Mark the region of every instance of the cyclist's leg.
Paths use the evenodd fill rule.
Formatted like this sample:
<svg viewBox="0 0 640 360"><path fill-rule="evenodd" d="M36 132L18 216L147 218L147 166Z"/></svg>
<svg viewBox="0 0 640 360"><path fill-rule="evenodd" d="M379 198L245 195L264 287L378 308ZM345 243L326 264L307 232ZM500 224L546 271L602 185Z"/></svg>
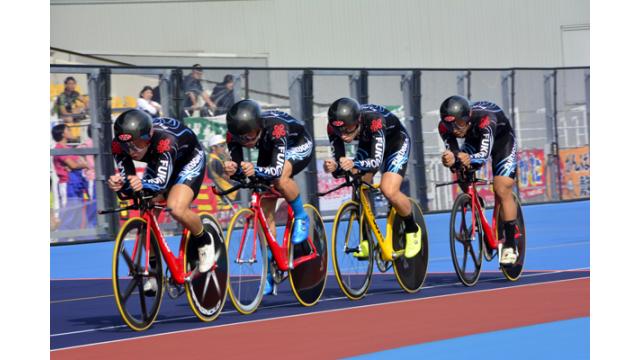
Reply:
<svg viewBox="0 0 640 360"><path fill-rule="evenodd" d="M494 175L494 192L496 196L496 205L499 205L501 211L499 215L504 225L505 233L505 240L502 257L499 262L507 264L515 262L517 258L515 251L515 233L517 214L517 207L512 195L516 173L516 144L514 134L510 134L502 138L494 146L494 151L492 164Z"/></svg>
<svg viewBox="0 0 640 360"><path fill-rule="evenodd" d="M212 267L214 263L214 251L212 237L204 228L199 216L190 207L191 203L197 196L204 178L205 170L205 157L204 152L200 149L195 149L192 156L180 170L171 180L172 185L167 196L167 205L171 210L171 215L191 232L191 240L197 246L200 264L199 267L200 272L206 271Z"/></svg>
<svg viewBox="0 0 640 360"><path fill-rule="evenodd" d="M285 155L285 162L282 174L279 179L274 181L274 185L282 194L293 210L294 216L294 220L293 233L291 239L294 244L299 244L307 240L308 236L308 217L304 209L304 205L301 198L299 188L295 181L293 180L293 176L299 173L310 163L313 150L313 141L309 138L305 137L301 137L297 145L289 149Z"/></svg>
<svg viewBox="0 0 640 360"><path fill-rule="evenodd" d="M399 217L403 220L405 227L405 234L406 240L405 247L405 255L408 259L413 257L421 250L421 241L422 233L413 216L412 207L410 200L400 189L406 170L410 153L411 144L410 137L405 132L400 132L387 139L387 144L383 161L382 176L380 187L381 191L395 209Z"/></svg>

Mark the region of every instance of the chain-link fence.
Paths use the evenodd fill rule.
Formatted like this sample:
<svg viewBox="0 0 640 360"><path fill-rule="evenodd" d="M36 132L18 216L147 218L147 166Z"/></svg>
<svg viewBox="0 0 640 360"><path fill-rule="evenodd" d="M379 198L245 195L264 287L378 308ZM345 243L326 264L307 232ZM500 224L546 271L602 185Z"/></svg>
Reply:
<svg viewBox="0 0 640 360"><path fill-rule="evenodd" d="M326 131L328 106L338 98L348 96L363 102L383 105L399 117L412 136L412 153L402 190L417 199L427 211L442 211L450 208L458 190L453 187L436 188L435 184L451 180L452 173L442 166L440 159L444 146L437 130L440 103L447 97L457 93L473 100L489 100L502 107L515 128L519 151L517 183L520 196L525 203L589 198L589 68L461 70L435 69L358 69L204 68L196 75L193 68L142 67L108 67L52 65L51 70L51 242L113 239L119 223L135 213L97 215L96 209L115 208L119 203L106 186L106 178L115 171L110 149L113 119L124 110L151 104L159 115L180 119L194 130L210 153L209 162L226 157L223 151L216 154L209 142L216 135L225 136L225 114L231 104L241 99L251 98L261 103L264 109L280 109L305 122L316 143L313 164L295 178L306 201L317 204L323 215L330 217L350 195L347 190L319 199L315 194L340 182L322 170L322 161L330 157L330 148ZM224 224L241 203L248 201L248 194L243 193L231 199L216 198L209 186L221 179L209 171L195 205L199 211L213 212ZM166 231L177 231L178 227L168 216L159 220ZM489 203L493 202L492 189L488 186L480 190ZM75 89L65 88L65 81L70 75L76 80ZM193 89L193 76L198 78L201 90ZM245 158L257 159L255 151L246 151ZM68 127L67 133L53 135L60 130L61 123ZM144 171L144 163L135 163L140 174ZM490 165L481 175L491 176ZM353 155L356 143L346 149ZM383 209L385 202L381 197L378 205ZM152 90L143 95L146 86Z"/></svg>

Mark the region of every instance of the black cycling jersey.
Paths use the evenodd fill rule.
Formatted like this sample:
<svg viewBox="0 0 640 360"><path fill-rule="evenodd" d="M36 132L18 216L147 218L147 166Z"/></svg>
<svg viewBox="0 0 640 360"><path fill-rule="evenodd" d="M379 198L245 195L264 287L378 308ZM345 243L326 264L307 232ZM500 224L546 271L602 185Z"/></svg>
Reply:
<svg viewBox="0 0 640 360"><path fill-rule="evenodd" d="M285 161L291 162L293 166L292 176L303 170L310 163L314 145L311 137L302 123L288 114L280 111L266 111L261 113L262 127L260 137L255 145L259 152L257 165L255 171L257 177L264 180L273 180L279 178L282 174ZM243 173L239 163L243 161L242 144L232 135L227 132L227 144L232 160L238 164L238 169L234 177L239 176Z"/></svg>
<svg viewBox="0 0 640 360"><path fill-rule="evenodd" d="M478 168L483 166L491 156L494 176L507 176L515 178L516 164L516 143L515 134L505 113L498 105L487 101L480 101L471 103L471 112L470 127L465 136L465 141L462 149L459 148L457 140L453 132L455 122L440 121L438 128L441 137L445 143L446 148L456 154L461 151L470 154L472 166Z"/></svg>
<svg viewBox="0 0 640 360"><path fill-rule="evenodd" d="M362 172L375 172L382 166L382 172L393 172L404 176L410 153L411 142L408 133L398 118L383 106L371 104L364 104L360 106L361 114L360 132L357 137L359 141L357 153L354 162L354 167ZM345 149L344 142L334 130L332 125L328 124L327 128L332 154L336 162L345 155ZM340 169L334 172L334 176L339 176L342 172Z"/></svg>
<svg viewBox="0 0 640 360"><path fill-rule="evenodd" d="M154 194L161 193L169 189L171 184L185 184L191 187L194 192L194 199L197 195L204 176L205 162L205 155L195 133L189 128L175 119L167 118L154 118L153 123L153 132L147 152L140 161L148 164L142 179L143 191ZM112 142L112 153L121 175L125 180L127 175L136 175L134 163L130 155L123 150L119 141L114 138ZM120 195L131 196L133 192L126 180Z"/></svg>

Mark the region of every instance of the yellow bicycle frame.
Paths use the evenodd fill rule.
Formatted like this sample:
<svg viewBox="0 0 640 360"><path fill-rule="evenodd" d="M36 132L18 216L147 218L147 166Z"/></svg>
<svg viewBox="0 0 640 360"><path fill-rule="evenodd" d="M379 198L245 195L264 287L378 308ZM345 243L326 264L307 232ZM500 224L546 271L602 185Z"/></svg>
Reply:
<svg viewBox="0 0 640 360"><path fill-rule="evenodd" d="M392 261L403 255L405 250L403 249L396 251L393 248L392 235L393 237L393 221L395 220L396 210L392 207L387 217L386 236L383 236L375 220L375 216L373 213L371 205L368 198L365 193L367 185L361 185L359 189L360 199L364 210L361 216L366 219L367 222L372 230L377 242L378 242L380 248L382 261ZM371 187L375 189L379 188L379 184L375 184Z"/></svg>

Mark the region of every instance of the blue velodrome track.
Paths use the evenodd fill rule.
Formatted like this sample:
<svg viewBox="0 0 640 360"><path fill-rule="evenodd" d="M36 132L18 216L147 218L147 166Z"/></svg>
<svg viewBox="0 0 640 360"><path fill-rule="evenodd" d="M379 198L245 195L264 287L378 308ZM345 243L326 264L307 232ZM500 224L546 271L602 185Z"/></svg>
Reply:
<svg viewBox="0 0 640 360"><path fill-rule="evenodd" d="M52 350L95 344L170 332L207 328L304 314L343 310L377 304L386 304L409 299L431 298L546 283L561 283L572 279L589 277L589 249L590 245L589 224L589 200L554 204L530 205L524 207L528 243L525 273L519 282L511 283L504 280L495 261L483 263L483 274L479 283L474 288L466 288L458 284L450 259L448 227L449 214L435 214L426 216L430 248L429 275L421 291L411 295L403 293L396 284L394 275L377 274L366 298L357 302L345 300L331 274L322 301L312 308L304 308L298 305L286 285L281 288L278 296L265 298L259 310L251 316L240 316L228 303L220 317L212 323L200 323L191 312L184 296L174 301L165 296L157 323L144 334L134 333L124 326L115 306L110 283L112 243L101 243L71 246L52 247L50 255L51 270L50 337ZM496 346L482 347L496 339L509 339L509 343L534 358L584 358L588 356L589 317L578 317L500 331L486 332L427 343L418 343L362 356L380 357L415 356L420 353L434 354L435 358L446 358L449 349L467 348L468 352L449 358L494 357ZM561 345L562 351L544 352L541 343L553 348ZM177 249L177 238L170 241L173 251ZM331 224L326 224L327 233L331 235Z"/></svg>

